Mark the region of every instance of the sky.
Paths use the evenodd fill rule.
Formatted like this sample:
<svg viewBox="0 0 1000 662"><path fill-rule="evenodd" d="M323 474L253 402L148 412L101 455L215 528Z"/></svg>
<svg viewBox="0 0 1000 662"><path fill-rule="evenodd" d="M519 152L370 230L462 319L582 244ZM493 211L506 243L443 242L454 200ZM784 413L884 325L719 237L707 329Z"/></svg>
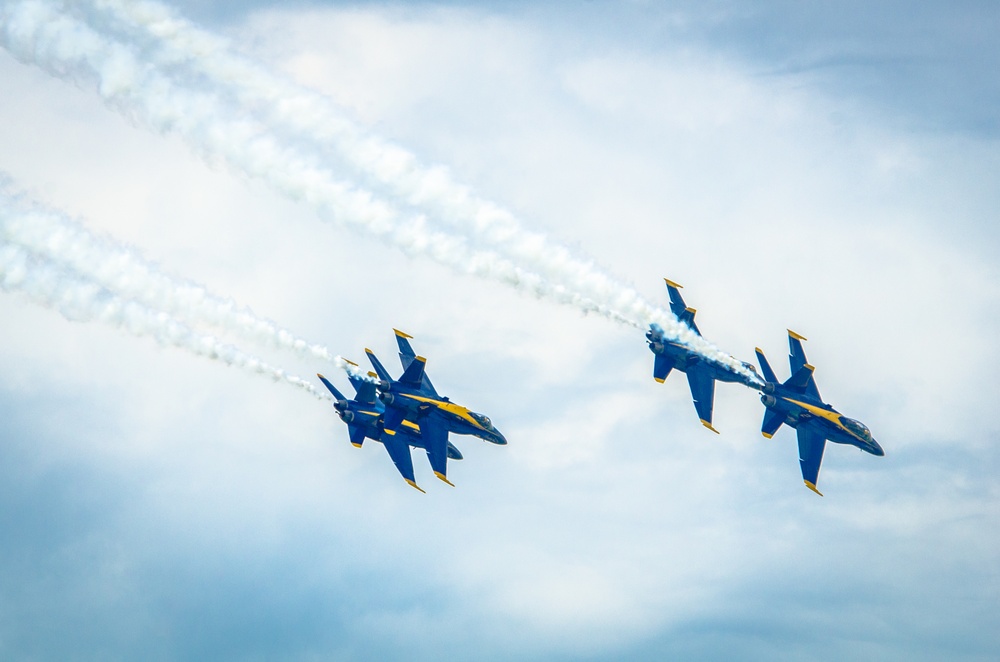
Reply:
<svg viewBox="0 0 1000 662"><path fill-rule="evenodd" d="M828 443L817 496L802 485L792 429L763 439L758 394L735 383L716 387L715 434L700 426L681 374L657 385L642 330L477 277L321 208L278 174L236 168L211 147L214 134L152 125L92 81L52 72L0 49L0 170L29 197L140 253L161 271L198 284L358 363L370 347L397 373L393 327L409 332L439 392L493 418L509 446L453 437L466 459L449 464L449 488L413 453L421 494L404 484L377 442L355 450L329 402L287 385L97 321L72 320L16 291L0 292L0 652L7 659L503 659L992 660L1000 648L994 615L1000 610L1000 427L994 417L1000 324L1000 122L996 35L1000 13L991 3L575 3L260 3L170 6L265 70L324 95L363 128L410 153L661 305L668 301L662 278L678 281L707 339L744 361L760 346L782 379L788 375L786 328L801 333L824 400L868 425L887 454L880 458ZM236 338L240 348L310 382L321 371L348 390L345 375L328 362ZM409 215L419 208L325 151L322 167ZM233 102L205 113L269 111ZM307 138L280 136L297 149L313 149Z"/></svg>

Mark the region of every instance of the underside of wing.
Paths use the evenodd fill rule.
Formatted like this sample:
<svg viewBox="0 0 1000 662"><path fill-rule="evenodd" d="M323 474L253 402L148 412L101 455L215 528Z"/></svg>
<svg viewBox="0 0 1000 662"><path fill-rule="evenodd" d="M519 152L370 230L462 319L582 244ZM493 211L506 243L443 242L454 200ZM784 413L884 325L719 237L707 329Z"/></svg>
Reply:
<svg viewBox="0 0 1000 662"><path fill-rule="evenodd" d="M383 435L382 442L394 464L401 475L408 484L422 492L424 491L416 484L415 480L411 454L409 445L405 434L396 434L394 435Z"/></svg>
<svg viewBox="0 0 1000 662"><path fill-rule="evenodd" d="M697 365L687 369L687 377L696 410L703 425L713 431L719 433L712 425L714 399L715 381L702 366Z"/></svg>
<svg viewBox="0 0 1000 662"><path fill-rule="evenodd" d="M447 479L448 439L448 430L435 416L431 415L421 420L421 434L424 441L429 462L434 473L439 479L450 485L455 486Z"/></svg>
<svg viewBox="0 0 1000 662"><path fill-rule="evenodd" d="M800 467L803 479L807 487L822 496L816 487L826 441L824 437L808 429L805 425L801 425L797 431Z"/></svg>

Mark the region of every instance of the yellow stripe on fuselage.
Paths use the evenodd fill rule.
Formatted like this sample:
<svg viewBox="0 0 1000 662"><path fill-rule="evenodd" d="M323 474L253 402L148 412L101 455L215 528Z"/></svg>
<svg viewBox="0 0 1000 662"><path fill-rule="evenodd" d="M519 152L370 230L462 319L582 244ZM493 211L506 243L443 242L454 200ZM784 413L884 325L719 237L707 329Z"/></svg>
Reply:
<svg viewBox="0 0 1000 662"><path fill-rule="evenodd" d="M449 402L421 396L406 394L400 394L400 396L408 398L435 406L438 409L456 416L480 429L485 429L469 414L469 410L465 407Z"/></svg>
<svg viewBox="0 0 1000 662"><path fill-rule="evenodd" d="M853 437L858 437L854 433L847 428L840 420L841 414L835 410L827 410L810 404L785 397L782 398L787 401L801 407L811 414L829 421Z"/></svg>

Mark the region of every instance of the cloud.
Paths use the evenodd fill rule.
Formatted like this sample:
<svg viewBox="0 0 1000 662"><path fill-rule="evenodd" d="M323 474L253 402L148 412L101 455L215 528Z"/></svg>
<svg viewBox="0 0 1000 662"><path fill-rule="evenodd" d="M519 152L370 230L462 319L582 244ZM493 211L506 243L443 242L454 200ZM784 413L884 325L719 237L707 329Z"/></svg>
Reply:
<svg viewBox="0 0 1000 662"><path fill-rule="evenodd" d="M48 313L7 297L0 299L0 377L4 447L6 546L0 638L12 656L127 655L152 640L166 658L270 655L347 659L493 656L518 658L787 657L977 658L995 650L996 564L996 424L989 416L996 367L995 188L988 183L993 148L972 135L898 131L885 115L807 72L769 77L721 44L678 33L655 47L615 34L599 38L558 10L523 15L436 8L355 7L261 12L229 30L261 58L354 108L361 120L587 253L655 301L665 302L661 276L680 281L707 337L745 359L758 344L781 369L786 326L803 333L824 397L871 426L888 455L877 459L831 444L821 474L823 500L801 486L791 432L763 441L756 397L736 384L718 387L717 437L698 426L683 379L656 385L641 335L468 278L328 225L259 185L207 167L171 140L152 136L102 109L92 94L52 81L2 56L3 78L15 93L0 111L1 166L53 203L132 243L161 263L350 358L366 347L392 354L392 325L410 332L440 391L491 416L512 441L504 449L457 437L465 459L448 471L458 488L435 484L422 496L402 484L381 447L352 448L330 407L195 358ZM56 641L47 623L72 623ZM430 472L415 455L418 482Z"/></svg>

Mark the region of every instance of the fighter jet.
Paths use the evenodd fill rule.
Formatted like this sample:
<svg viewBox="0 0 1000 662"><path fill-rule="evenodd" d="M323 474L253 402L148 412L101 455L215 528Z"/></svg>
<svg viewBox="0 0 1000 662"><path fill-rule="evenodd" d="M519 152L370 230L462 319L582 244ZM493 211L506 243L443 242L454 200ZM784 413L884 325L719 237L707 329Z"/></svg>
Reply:
<svg viewBox="0 0 1000 662"><path fill-rule="evenodd" d="M415 481L410 446L426 449L426 443L418 425L410 421L403 421L396 434L390 435L384 434L384 420L385 406L377 397L375 379L366 380L350 372L348 376L356 392L355 398L349 400L327 379L321 374L316 375L335 397L334 407L342 421L347 424L351 443L356 447L361 448L366 438L382 443L399 472L407 483L418 490L424 492ZM464 458L455 446L448 441L445 448L446 456L451 459L460 460Z"/></svg>
<svg viewBox="0 0 1000 662"><path fill-rule="evenodd" d="M416 423L432 469L438 478L453 486L447 477L448 433L472 435L495 444L504 445L507 441L486 416L472 411L438 394L425 372L426 358L416 355L409 343L410 336L394 328L404 373L395 381L370 349L365 350L379 379L378 396L385 407L383 440L406 430L406 422Z"/></svg>
<svg viewBox="0 0 1000 662"><path fill-rule="evenodd" d="M657 382L663 383L674 368L686 373L697 414L705 427L719 434L712 424L715 381L742 383L753 388L759 388L759 383L744 375L736 373L724 365L708 360L681 344L667 339L659 325L651 324L646 336L649 348L655 354L653 376ZM691 328L694 333L702 336L694 320L696 310L686 305L679 291L682 286L665 278L670 300L670 308L676 317ZM751 364L743 362L744 367L756 375L756 368Z"/></svg>
<svg viewBox="0 0 1000 662"><path fill-rule="evenodd" d="M884 456L884 450L873 438L868 428L862 423L842 415L830 405L823 402L813 377L814 367L807 362L802 344L804 337L789 330L791 378L780 384L760 348L755 349L766 382L760 389L762 393L761 400L766 409L762 427L763 436L770 439L784 422L797 431L801 472L806 486L821 496L816 486L826 441L852 445L876 456Z"/></svg>

